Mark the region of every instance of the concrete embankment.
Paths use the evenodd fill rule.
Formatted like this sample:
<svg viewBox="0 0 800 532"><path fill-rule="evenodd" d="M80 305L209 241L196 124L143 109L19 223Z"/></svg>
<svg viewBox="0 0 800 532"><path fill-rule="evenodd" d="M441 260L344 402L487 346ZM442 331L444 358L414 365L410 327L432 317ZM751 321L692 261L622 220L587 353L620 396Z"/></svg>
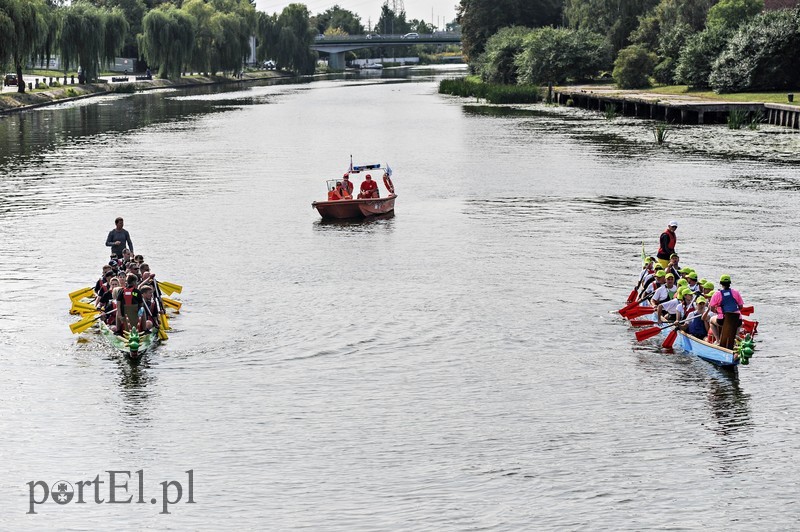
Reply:
<svg viewBox="0 0 800 532"><path fill-rule="evenodd" d="M136 92L164 88L182 88L203 85L238 83L280 78L290 76L274 71L263 71L243 74L242 78L238 78L222 76L198 76L186 77L174 80L158 79L108 83L84 84L70 84L43 90L37 90L23 93L13 92L5 92L0 95L0 114L19 112L44 106L63 103L90 97L118 92L127 92L131 85ZM136 78L131 76L132 81Z"/></svg>
<svg viewBox="0 0 800 532"><path fill-rule="evenodd" d="M800 129L800 107L788 104L757 102L736 102L719 99L700 98L690 95L661 94L654 92L626 91L597 87L563 87L554 90L554 101L561 105L569 105L604 112L611 110L619 114L686 124L725 123L731 112L737 110L749 113L761 113L766 123Z"/></svg>

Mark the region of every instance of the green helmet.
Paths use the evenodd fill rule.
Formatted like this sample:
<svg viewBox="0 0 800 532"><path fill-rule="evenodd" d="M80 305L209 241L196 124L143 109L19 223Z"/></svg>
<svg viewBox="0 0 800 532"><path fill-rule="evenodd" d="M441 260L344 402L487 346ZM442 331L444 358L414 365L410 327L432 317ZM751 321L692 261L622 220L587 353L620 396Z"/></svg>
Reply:
<svg viewBox="0 0 800 532"><path fill-rule="evenodd" d="M731 282L731 278L730 275L727 274L723 274L720 278L720 283L726 282L730 283Z"/></svg>
<svg viewBox="0 0 800 532"><path fill-rule="evenodd" d="M688 277L691 279L697 280L698 279L698 275L694 271L690 273L689 272Z"/></svg>
<svg viewBox="0 0 800 532"><path fill-rule="evenodd" d="M665 277L666 274L665 273L662 268L662 270L660 270L656 271L654 275L659 278Z"/></svg>
<svg viewBox="0 0 800 532"><path fill-rule="evenodd" d="M712 282L708 281L703 284L704 289L712 290L714 289L714 285Z"/></svg>
<svg viewBox="0 0 800 532"><path fill-rule="evenodd" d="M705 297L699 296L695 301L696 304L707 303L707 301Z"/></svg>
<svg viewBox="0 0 800 532"><path fill-rule="evenodd" d="M703 286L707 283L707 280L703 278L702 277L699 281L699 283L702 287Z"/></svg>
<svg viewBox="0 0 800 532"><path fill-rule="evenodd" d="M683 279L679 279L677 283L678 285L679 286L684 287L688 285L688 281L686 281L686 279L681 278Z"/></svg>

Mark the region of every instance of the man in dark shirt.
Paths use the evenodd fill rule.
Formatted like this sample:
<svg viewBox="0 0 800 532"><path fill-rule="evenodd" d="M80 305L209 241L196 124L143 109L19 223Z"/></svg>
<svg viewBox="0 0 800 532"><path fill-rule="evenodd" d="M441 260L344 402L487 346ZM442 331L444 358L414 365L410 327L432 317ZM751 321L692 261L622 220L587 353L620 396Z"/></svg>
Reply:
<svg viewBox="0 0 800 532"><path fill-rule="evenodd" d="M123 228L124 222L123 218L119 217L115 221L116 227L109 232L106 243L106 246L111 247L111 252L115 254L118 257L122 257L122 252L127 246L132 254L134 250L133 245L128 231Z"/></svg>

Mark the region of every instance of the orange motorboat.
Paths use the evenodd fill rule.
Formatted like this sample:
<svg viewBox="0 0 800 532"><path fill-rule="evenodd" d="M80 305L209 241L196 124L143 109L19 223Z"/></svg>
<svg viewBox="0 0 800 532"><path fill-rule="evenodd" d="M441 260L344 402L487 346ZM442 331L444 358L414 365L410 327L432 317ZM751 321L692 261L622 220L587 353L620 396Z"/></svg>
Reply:
<svg viewBox="0 0 800 532"><path fill-rule="evenodd" d="M355 189L342 193L344 179L326 181L329 199L325 201L318 201L312 202L312 207L317 209L323 220L342 219L356 219L391 213L394 211L396 195L391 177L392 171L388 164L384 165L376 164L369 165L353 166L351 161L350 170L344 175L349 178L364 174L365 181L372 181L371 190L364 190L363 184L358 194ZM385 192L382 192L378 180L371 180L371 173L377 173L383 171L382 179ZM356 193L356 197L351 196Z"/></svg>

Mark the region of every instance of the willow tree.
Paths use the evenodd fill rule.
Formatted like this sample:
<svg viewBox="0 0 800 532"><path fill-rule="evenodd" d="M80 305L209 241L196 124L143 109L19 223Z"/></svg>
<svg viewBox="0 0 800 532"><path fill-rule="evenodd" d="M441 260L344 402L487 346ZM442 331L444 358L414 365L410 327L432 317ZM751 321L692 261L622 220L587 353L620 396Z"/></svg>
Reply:
<svg viewBox="0 0 800 532"><path fill-rule="evenodd" d="M33 59L41 48L44 38L48 33L48 19L50 15L50 7L42 0L0 0L0 28L4 34L0 39L0 62L13 64L17 74L18 82L18 92L25 93L25 86L22 70L30 59Z"/></svg>
<svg viewBox="0 0 800 532"><path fill-rule="evenodd" d="M143 33L138 36L139 49L143 56L151 67L158 66L158 76L164 78L179 78L184 67L190 64L195 38L195 28L196 22L190 14L169 4L165 4L150 11L142 20Z"/></svg>
<svg viewBox="0 0 800 532"><path fill-rule="evenodd" d="M276 24L277 35L275 53L277 68L289 70L302 74L310 74L314 72L316 55L310 48L314 39L314 30L310 23L308 10L305 5L295 3L285 7L277 19Z"/></svg>
<svg viewBox="0 0 800 532"><path fill-rule="evenodd" d="M87 82L97 79L101 66L113 63L116 54L120 52L129 26L123 12L119 9L109 10L101 9L88 4L77 2L62 10L59 40L62 64L65 71L70 68L80 66Z"/></svg>
<svg viewBox="0 0 800 532"><path fill-rule="evenodd" d="M213 5L201 0L189 0L183 4L182 9L195 20L195 29L193 47L189 66L195 71L207 74L216 72L216 59L214 55L214 45L215 37L220 30L216 27L214 17L217 12Z"/></svg>

